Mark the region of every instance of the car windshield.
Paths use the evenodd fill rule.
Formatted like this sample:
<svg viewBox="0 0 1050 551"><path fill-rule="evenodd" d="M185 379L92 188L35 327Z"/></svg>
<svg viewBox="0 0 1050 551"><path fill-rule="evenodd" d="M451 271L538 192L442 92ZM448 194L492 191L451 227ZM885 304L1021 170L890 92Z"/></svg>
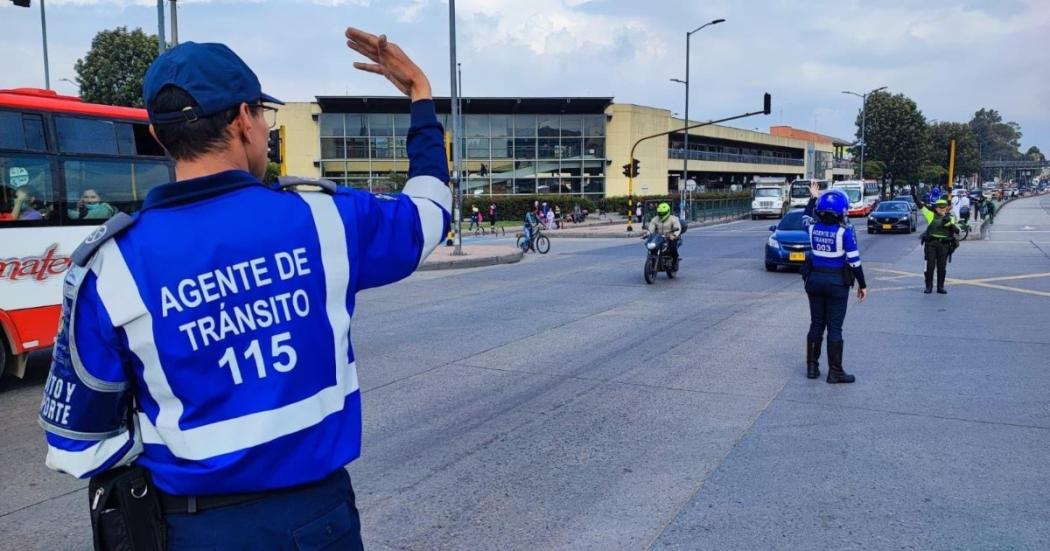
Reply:
<svg viewBox="0 0 1050 551"><path fill-rule="evenodd" d="M779 189L775 188L760 188L755 190L755 196L757 197L774 198L779 197L780 193Z"/></svg>
<svg viewBox="0 0 1050 551"><path fill-rule="evenodd" d="M905 212L910 211L910 206L903 202L884 202L880 203L876 211L882 213Z"/></svg>
<svg viewBox="0 0 1050 551"><path fill-rule="evenodd" d="M804 230L803 221L803 211L793 211L784 215L777 227L778 230Z"/></svg>

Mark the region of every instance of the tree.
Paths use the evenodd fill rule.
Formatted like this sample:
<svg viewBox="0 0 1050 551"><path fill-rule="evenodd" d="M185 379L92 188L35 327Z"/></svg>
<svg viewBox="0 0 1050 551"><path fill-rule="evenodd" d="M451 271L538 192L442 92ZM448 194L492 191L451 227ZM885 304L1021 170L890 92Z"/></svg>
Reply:
<svg viewBox="0 0 1050 551"><path fill-rule="evenodd" d="M873 159L870 160L866 159L865 164L865 179L875 179L877 180L882 179L885 173L885 164L881 161Z"/></svg>
<svg viewBox="0 0 1050 551"><path fill-rule="evenodd" d="M879 91L868 95L866 103L866 158L883 161L887 172L892 173L896 181L915 182L919 176L919 172L926 160L929 147L926 120L914 101L902 94L891 95L887 92ZM857 130L857 138L861 139L862 118L859 112L856 120ZM854 146L854 156L859 158L860 151L859 146ZM868 177L866 166L864 177Z"/></svg>
<svg viewBox="0 0 1050 551"><path fill-rule="evenodd" d="M101 31L94 38L90 49L84 58L77 60L74 67L81 97L84 101L103 104L136 107L143 107L143 78L150 63L157 57L158 41L156 35L147 35L140 28L129 31L125 26L111 30Z"/></svg>
<svg viewBox="0 0 1050 551"><path fill-rule="evenodd" d="M950 146L951 140L956 140L955 175L970 175L976 173L980 168L980 158L977 146L977 139L969 124L965 123L945 122L937 122L929 125L929 138L930 146L929 163L944 169L944 181L937 181L923 180L932 183L946 183L947 170L949 166Z"/></svg>
<svg viewBox="0 0 1050 551"><path fill-rule="evenodd" d="M1044 154L1041 153L1040 149L1036 146L1031 146L1025 154L1025 159L1033 161L1045 162L1046 158Z"/></svg>
<svg viewBox="0 0 1050 551"><path fill-rule="evenodd" d="M1018 160L1021 156L1019 149L1022 135L1020 127L1016 122L1004 122L999 112L993 109L982 108L976 112L969 125L975 135L981 160Z"/></svg>
<svg viewBox="0 0 1050 551"><path fill-rule="evenodd" d="M271 184L276 183L277 179L280 175L280 164L270 161L267 166L262 182L266 184Z"/></svg>

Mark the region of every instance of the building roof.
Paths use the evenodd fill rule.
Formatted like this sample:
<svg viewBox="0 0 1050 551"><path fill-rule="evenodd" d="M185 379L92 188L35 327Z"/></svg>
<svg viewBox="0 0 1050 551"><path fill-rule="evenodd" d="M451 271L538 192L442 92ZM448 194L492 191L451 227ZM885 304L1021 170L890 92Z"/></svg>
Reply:
<svg viewBox="0 0 1050 551"><path fill-rule="evenodd" d="M825 135L785 125L779 126L770 126L770 135L779 136L808 141L831 144L837 146L845 146L852 145L854 141Z"/></svg>
<svg viewBox="0 0 1050 551"><path fill-rule="evenodd" d="M609 97L465 97L461 100L463 113L474 114L602 114L607 106L612 103L613 98ZM316 100L322 112L341 113L375 113L408 112L411 100L403 96L317 96ZM435 97L436 110L440 113L448 113L452 110L449 97Z"/></svg>

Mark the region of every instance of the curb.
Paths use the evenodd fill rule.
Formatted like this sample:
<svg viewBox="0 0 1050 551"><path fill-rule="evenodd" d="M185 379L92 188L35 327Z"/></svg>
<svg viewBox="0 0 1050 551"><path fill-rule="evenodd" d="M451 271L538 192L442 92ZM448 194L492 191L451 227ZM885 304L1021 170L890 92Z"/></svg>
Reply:
<svg viewBox="0 0 1050 551"><path fill-rule="evenodd" d="M521 251L515 251L504 255L492 256L466 257L459 260L446 260L430 262L425 262L417 268L417 271L433 271L455 269L480 267L516 263L522 259L524 253Z"/></svg>

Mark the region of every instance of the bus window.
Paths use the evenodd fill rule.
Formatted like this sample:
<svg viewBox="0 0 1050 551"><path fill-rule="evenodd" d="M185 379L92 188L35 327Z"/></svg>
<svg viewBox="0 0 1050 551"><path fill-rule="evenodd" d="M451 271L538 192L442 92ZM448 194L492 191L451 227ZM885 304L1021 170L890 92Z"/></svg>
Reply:
<svg viewBox="0 0 1050 551"><path fill-rule="evenodd" d="M42 116L35 114L26 114L10 111L0 111L0 148L21 150L42 151L46 150L46 142L44 136L44 129Z"/></svg>
<svg viewBox="0 0 1050 551"><path fill-rule="evenodd" d="M108 218L120 210L129 214L139 210L148 192L156 186L170 181L169 166L162 161L90 160L63 160L63 168L67 194L65 204L67 214L71 220L96 220Z"/></svg>
<svg viewBox="0 0 1050 551"><path fill-rule="evenodd" d="M43 221L52 219L54 212L53 206L52 177L51 165L47 158L21 155L0 155L0 222L29 221Z"/></svg>
<svg viewBox="0 0 1050 551"><path fill-rule="evenodd" d="M165 156L166 152L163 148L149 132L149 126L146 124L135 123L130 125L133 130L136 149L135 154L147 156Z"/></svg>
<svg viewBox="0 0 1050 551"><path fill-rule="evenodd" d="M117 123L107 120L57 116L55 120L57 132L59 150L64 153L111 154L115 155L119 153L117 134L115 127Z"/></svg>

